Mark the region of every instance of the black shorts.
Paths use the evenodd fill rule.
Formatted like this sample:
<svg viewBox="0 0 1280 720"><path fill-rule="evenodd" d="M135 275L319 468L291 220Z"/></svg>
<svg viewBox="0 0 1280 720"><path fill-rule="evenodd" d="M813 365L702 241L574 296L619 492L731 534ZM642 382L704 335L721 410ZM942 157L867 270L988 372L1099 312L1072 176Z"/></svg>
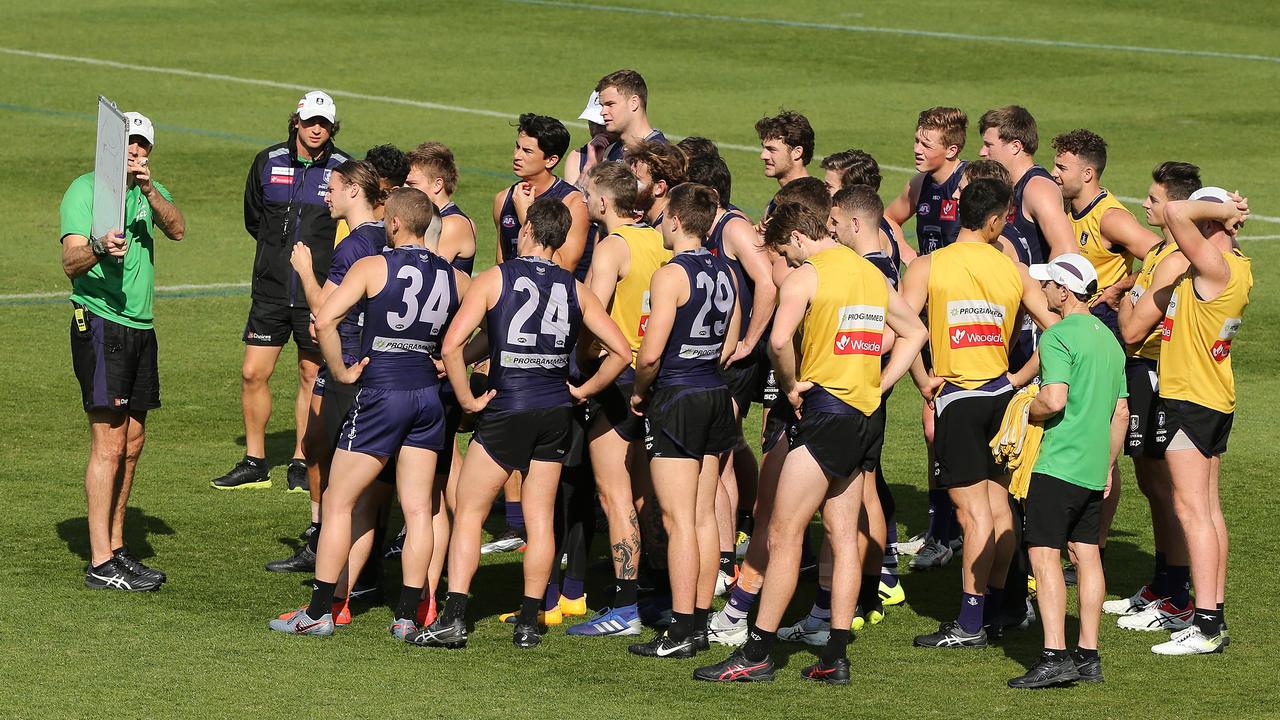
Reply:
<svg viewBox="0 0 1280 720"><path fill-rule="evenodd" d="M708 388L685 386L676 386L656 390L651 399L644 419L645 433L644 442L650 458L683 458L700 460L707 455L717 455L727 452L737 445L738 433L730 394L727 388Z"/></svg>
<svg viewBox="0 0 1280 720"><path fill-rule="evenodd" d="M469 383L473 396L478 397L488 391L488 374L483 372L473 371L469 377ZM458 423L455 427L454 434L459 433L469 433L474 431L476 424L476 418L475 414L462 412L461 416Z"/></svg>
<svg viewBox="0 0 1280 720"><path fill-rule="evenodd" d="M871 456L870 450L884 435L884 414L874 413L870 416L857 412L836 414L810 411L803 414L799 421L792 424L788 434L789 446L791 450L804 446L827 475L836 479L849 477L859 472L874 470L878 459Z"/></svg>
<svg viewBox="0 0 1280 720"><path fill-rule="evenodd" d="M775 404L767 409L762 430L762 440L761 453L768 453L776 446L778 442L789 435L791 426L796 422L794 411L790 403L784 400L784 402Z"/></svg>
<svg viewBox="0 0 1280 720"><path fill-rule="evenodd" d="M616 431L620 437L629 442L640 441L644 436L644 427L643 418L631 412L630 401L634 386L633 382L615 382L590 399L588 412L593 423L598 419L602 419L608 426Z"/></svg>
<svg viewBox="0 0 1280 720"><path fill-rule="evenodd" d="M487 411L480 415L472 440L481 445L498 464L510 471L528 471L531 461L555 462L562 463L568 453L571 436L570 428L572 407L561 407L529 410Z"/></svg>
<svg viewBox="0 0 1280 720"><path fill-rule="evenodd" d="M1230 433L1233 425L1234 413L1223 413L1201 405L1187 401L1162 398L1166 419L1168 438L1171 443L1179 431L1185 433L1197 450L1206 457L1215 457L1226 453Z"/></svg>
<svg viewBox="0 0 1280 720"><path fill-rule="evenodd" d="M770 363L766 361L761 364L757 374L757 393L755 398L766 409L773 407L777 402L780 395L775 373Z"/></svg>
<svg viewBox="0 0 1280 720"><path fill-rule="evenodd" d="M728 389L731 398L738 411L740 417L747 417L752 402L760 392L762 369L767 367L767 363L761 363L760 358L754 354L729 367L721 370L720 374Z"/></svg>
<svg viewBox="0 0 1280 720"><path fill-rule="evenodd" d="M998 433L1005 410L1014 393L1012 387L1005 383L1002 391L962 390L953 387L935 401L935 424L934 445L936 485L939 489L966 486L985 479L993 479L1006 473L1005 467L994 460L990 447L990 440Z"/></svg>
<svg viewBox="0 0 1280 720"><path fill-rule="evenodd" d="M247 345L256 346L283 347L291 336L300 351L320 352L318 344L312 340L310 331L311 317L309 309L304 307L295 307L253 299L242 337L242 341Z"/></svg>
<svg viewBox="0 0 1280 720"><path fill-rule="evenodd" d="M1033 472L1025 501L1023 543L1027 547L1035 546L1062 549L1067 542L1095 545L1100 543L1103 490L1091 490L1045 474Z"/></svg>
<svg viewBox="0 0 1280 720"><path fill-rule="evenodd" d="M885 438L884 430L887 424L887 402L890 392L883 395L879 407L872 417L872 422L877 423L881 430L873 439L872 443L867 450L868 461L872 464L872 470L880 466Z"/></svg>
<svg viewBox="0 0 1280 720"><path fill-rule="evenodd" d="M1124 453L1131 457L1162 458L1171 436L1167 430L1167 413L1157 391L1157 362L1140 358L1129 358L1125 364L1128 396L1129 422Z"/></svg>
<svg viewBox="0 0 1280 720"><path fill-rule="evenodd" d="M73 368L81 389L85 412L104 409L121 412L142 412L161 407L156 336L154 330L131 328L95 314L83 307L73 303L73 316L70 326L70 339Z"/></svg>
<svg viewBox="0 0 1280 720"><path fill-rule="evenodd" d="M586 403L573 406L571 414L569 443L564 462L565 467L589 466L589 460L587 436L590 425L588 407Z"/></svg>

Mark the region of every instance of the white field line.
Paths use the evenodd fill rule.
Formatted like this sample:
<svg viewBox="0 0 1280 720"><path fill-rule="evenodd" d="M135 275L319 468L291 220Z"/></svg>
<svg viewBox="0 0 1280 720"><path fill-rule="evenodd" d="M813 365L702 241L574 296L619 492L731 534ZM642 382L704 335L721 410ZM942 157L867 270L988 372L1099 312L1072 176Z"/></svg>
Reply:
<svg viewBox="0 0 1280 720"><path fill-rule="evenodd" d="M40 52L0 46L0 53L45 60L76 63L126 70L170 75L307 92L315 86L213 73L209 73L178 68L141 65L88 57ZM332 96L449 112L477 115L507 120L517 119L519 115L490 110L342 90L326 89L328 93ZM755 146L716 142L718 147L738 151L758 153L759 147ZM913 168L882 164L880 169L903 174L915 173ZM1252 214L1251 219L1269 223L1280 224L1280 217ZM1122 202L1141 203L1142 199L1118 196ZM570 121L567 125L585 128L585 123ZM507 0L513 2L530 2L534 0ZM573 6L589 8L597 7L604 8L609 6ZM672 134L676 139L682 136ZM544 0L536 0L540 5Z"/></svg>
<svg viewBox="0 0 1280 720"><path fill-rule="evenodd" d="M583 10L686 19L848 32L931 38L983 43L1028 45L1046 47L1120 52L1280 63L1280 56L1171 48L1080 42L991 35L983 35L914 29L799 21L771 18L684 12L647 8L570 2L559 0L507 0L512 3L567 9Z"/></svg>
<svg viewBox="0 0 1280 720"><path fill-rule="evenodd" d="M154 289L158 293L164 293L218 289L249 288L250 284L246 282L231 283L183 284L158 286ZM7 294L0 295L0 302L26 300L51 299L70 297L70 289L54 292L27 293Z"/></svg>

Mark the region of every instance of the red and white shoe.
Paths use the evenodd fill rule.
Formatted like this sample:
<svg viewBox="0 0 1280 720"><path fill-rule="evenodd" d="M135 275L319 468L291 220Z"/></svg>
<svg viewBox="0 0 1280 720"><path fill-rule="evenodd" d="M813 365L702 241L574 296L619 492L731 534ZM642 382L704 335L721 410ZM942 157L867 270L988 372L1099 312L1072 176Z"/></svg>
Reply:
<svg viewBox="0 0 1280 720"><path fill-rule="evenodd" d="M1103 603L1103 611L1107 614L1123 616L1133 615L1144 610L1151 604L1163 599L1153 594L1148 586L1144 585L1132 596L1125 598L1107 601Z"/></svg>
<svg viewBox="0 0 1280 720"><path fill-rule="evenodd" d="M1134 614L1120 617L1117 622L1117 627L1133 630L1153 632L1157 631L1174 632L1186 629L1192 625L1195 606L1190 602L1183 608L1176 607L1169 599L1162 599L1149 605L1144 609Z"/></svg>

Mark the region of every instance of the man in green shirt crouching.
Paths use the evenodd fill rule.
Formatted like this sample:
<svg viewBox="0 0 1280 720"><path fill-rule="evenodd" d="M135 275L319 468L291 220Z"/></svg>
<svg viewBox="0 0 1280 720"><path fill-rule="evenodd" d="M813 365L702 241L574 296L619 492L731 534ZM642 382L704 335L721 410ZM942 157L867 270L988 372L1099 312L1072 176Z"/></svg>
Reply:
<svg viewBox="0 0 1280 720"><path fill-rule="evenodd" d="M91 449L85 476L90 557L84 583L88 588L133 591L157 590L165 580L164 572L145 566L130 554L124 542L123 524L134 473L144 442L147 411L160 406L157 354L152 311L154 288L154 227L158 227L172 240L182 240L186 222L165 188L151 178L149 157L154 141L154 128L149 118L133 112L124 114L129 125L124 228L114 228L101 238L92 238L94 172L76 178L64 194L60 208L60 218L63 270L72 282L73 315L70 330L72 358L91 432Z"/></svg>
<svg viewBox="0 0 1280 720"><path fill-rule="evenodd" d="M1040 281L1050 308L1063 318L1043 332L1039 347L1041 390L1029 407L1030 420L1044 425L1044 434L1026 498L1024 538L1036 580L1039 610L1044 632L1044 648L1040 657L1027 673L1008 682L1012 688L1039 688L1079 681L1102 682L1102 674L1097 641L1105 583L1099 547L1103 499L1110 489L1110 469L1119 452L1128 421L1124 354L1108 328L1089 312L1089 304L1098 287L1098 275L1090 262L1080 254L1069 253L1028 269L1032 278ZM1060 558L1065 543L1074 555L1078 572L1080 629L1077 649L1068 653L1065 634L1066 590Z"/></svg>

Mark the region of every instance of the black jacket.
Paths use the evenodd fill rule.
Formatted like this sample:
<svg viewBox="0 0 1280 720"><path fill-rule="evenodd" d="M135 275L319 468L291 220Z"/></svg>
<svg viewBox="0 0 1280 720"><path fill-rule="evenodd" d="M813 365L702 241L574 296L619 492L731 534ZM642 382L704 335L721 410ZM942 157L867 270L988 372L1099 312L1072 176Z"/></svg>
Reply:
<svg viewBox="0 0 1280 720"><path fill-rule="evenodd" d="M257 242L252 281L252 299L306 308L307 302L298 277L289 263L293 245L300 240L311 249L316 280L323 283L331 261L338 221L331 219L324 199L331 170L349 158L330 142L311 165L304 165L297 157L295 140L297 132L291 132L287 141L264 149L256 156L247 176L244 204L245 228Z"/></svg>

